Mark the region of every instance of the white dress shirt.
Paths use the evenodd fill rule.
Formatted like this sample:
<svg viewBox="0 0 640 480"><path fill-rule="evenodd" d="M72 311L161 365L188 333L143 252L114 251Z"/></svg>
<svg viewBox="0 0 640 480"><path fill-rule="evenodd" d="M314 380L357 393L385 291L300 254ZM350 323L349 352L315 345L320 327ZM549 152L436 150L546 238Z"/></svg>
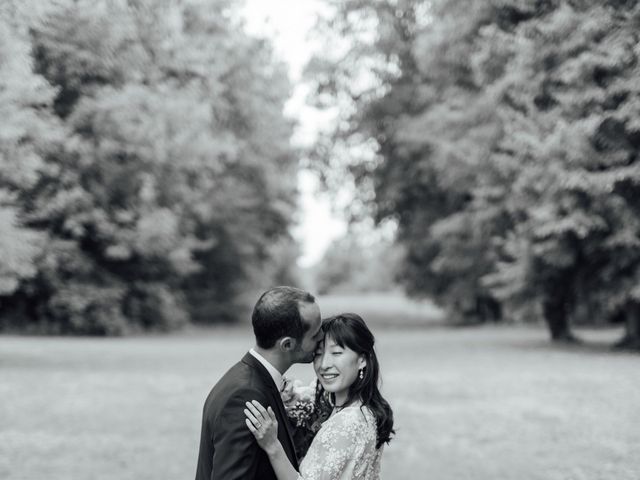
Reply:
<svg viewBox="0 0 640 480"><path fill-rule="evenodd" d="M252 356L256 358L266 369L272 378L275 384L278 389L278 391L282 391L284 380L282 374L269 362L261 355L251 348L249 352Z"/></svg>

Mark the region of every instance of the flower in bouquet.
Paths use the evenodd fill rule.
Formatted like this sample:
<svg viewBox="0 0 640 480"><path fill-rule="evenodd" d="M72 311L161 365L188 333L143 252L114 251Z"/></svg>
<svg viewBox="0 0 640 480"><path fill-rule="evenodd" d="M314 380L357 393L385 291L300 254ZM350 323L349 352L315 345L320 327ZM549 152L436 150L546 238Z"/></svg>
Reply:
<svg viewBox="0 0 640 480"><path fill-rule="evenodd" d="M281 394L288 418L294 430L293 440L299 458L304 457L314 437L330 414L331 410L328 400L321 395L318 385L317 380L313 380L308 386L297 380L291 381L285 377L284 384Z"/></svg>

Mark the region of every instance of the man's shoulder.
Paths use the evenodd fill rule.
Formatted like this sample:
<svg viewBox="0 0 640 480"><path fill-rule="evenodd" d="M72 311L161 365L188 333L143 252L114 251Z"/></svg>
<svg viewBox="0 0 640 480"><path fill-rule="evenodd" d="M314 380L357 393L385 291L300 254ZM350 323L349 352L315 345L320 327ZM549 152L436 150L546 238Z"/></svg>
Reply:
<svg viewBox="0 0 640 480"><path fill-rule="evenodd" d="M207 399L207 404L221 406L227 403L230 398L239 395L250 393L262 396L266 388L264 381L256 369L243 361L239 361L228 370L213 387Z"/></svg>

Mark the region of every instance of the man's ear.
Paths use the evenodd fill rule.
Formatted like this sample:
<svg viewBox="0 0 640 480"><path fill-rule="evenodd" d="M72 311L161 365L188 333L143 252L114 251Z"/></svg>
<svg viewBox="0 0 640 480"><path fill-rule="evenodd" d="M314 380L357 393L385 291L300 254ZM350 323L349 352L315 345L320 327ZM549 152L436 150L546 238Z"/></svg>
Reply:
<svg viewBox="0 0 640 480"><path fill-rule="evenodd" d="M296 342L294 338L288 336L280 339L278 342L279 349L284 352L290 352L294 350L296 346Z"/></svg>

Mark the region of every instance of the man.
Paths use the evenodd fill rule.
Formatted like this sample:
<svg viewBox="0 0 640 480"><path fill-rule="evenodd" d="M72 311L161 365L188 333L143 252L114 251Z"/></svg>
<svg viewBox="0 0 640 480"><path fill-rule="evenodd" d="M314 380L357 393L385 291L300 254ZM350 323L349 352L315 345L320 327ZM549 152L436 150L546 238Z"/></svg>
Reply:
<svg viewBox="0 0 640 480"><path fill-rule="evenodd" d="M316 346L322 335L320 311L312 294L296 288L283 286L271 289L261 295L253 310L252 321L256 345L218 381L209 394L204 404L199 456L195 480L227 480L244 479L277 480L266 454L258 445L245 423L245 402L257 399L266 409L269 405L278 419L278 437L294 467L298 465L289 425L280 395L283 381L281 376L293 363L311 363Z"/></svg>

